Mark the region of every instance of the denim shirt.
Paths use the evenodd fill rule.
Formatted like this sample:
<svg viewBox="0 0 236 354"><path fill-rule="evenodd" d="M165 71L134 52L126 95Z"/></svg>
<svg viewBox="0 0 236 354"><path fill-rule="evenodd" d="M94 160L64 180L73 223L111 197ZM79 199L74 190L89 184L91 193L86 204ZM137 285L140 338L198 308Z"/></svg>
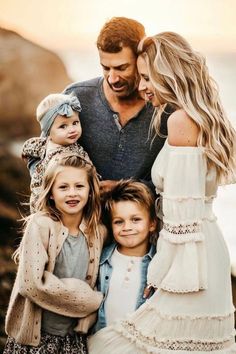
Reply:
<svg viewBox="0 0 236 354"><path fill-rule="evenodd" d="M99 270L98 284L97 285L98 291L100 291L104 294L104 298L102 302L98 311L98 318L96 323L92 331L94 333L106 326L105 301L108 293L110 280L113 268L111 262L111 258L114 251L117 246L116 242L108 246L103 250L100 261ZM156 247L152 244L147 254L143 256L142 260L141 273L141 282L136 303L136 309L143 304L147 300L143 296L144 290L147 284L147 272L148 266L151 260L156 252ZM151 293L149 297L153 294Z"/></svg>

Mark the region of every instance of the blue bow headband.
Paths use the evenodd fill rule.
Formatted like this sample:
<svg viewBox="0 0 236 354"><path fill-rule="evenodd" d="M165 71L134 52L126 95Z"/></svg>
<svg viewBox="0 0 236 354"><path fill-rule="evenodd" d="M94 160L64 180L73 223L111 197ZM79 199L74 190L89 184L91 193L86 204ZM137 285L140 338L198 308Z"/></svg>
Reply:
<svg viewBox="0 0 236 354"><path fill-rule="evenodd" d="M65 101L55 106L47 111L42 117L40 121L41 131L41 137L46 137L49 135L50 129L55 119L58 115L64 116L69 118L73 115L73 111L81 112L81 106L79 101L77 97L75 96L67 96L69 97L65 99Z"/></svg>

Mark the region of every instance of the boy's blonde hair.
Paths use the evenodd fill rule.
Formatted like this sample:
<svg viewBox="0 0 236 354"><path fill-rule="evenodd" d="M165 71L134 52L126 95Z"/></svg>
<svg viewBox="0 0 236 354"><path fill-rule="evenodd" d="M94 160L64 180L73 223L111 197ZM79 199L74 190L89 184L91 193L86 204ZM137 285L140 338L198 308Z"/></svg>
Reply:
<svg viewBox="0 0 236 354"><path fill-rule="evenodd" d="M156 221L155 204L155 199L154 195L150 189L145 184L140 182L133 179L129 179L127 180L122 180L118 182L118 183L111 191L107 196L105 203L105 208L111 219L112 211L112 206L116 203L122 201L129 201L137 203L142 206L146 209L150 216L151 221Z"/></svg>

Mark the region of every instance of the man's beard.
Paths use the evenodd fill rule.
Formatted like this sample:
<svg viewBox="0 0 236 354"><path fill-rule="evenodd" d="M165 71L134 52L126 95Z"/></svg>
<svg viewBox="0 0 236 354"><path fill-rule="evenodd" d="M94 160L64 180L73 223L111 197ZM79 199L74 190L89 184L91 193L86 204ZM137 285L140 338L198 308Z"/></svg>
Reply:
<svg viewBox="0 0 236 354"><path fill-rule="evenodd" d="M137 74L134 79L134 80L131 81L125 80L120 81L112 85L108 82L108 79L106 80L108 85L112 91L113 92L120 98L128 98L134 94L136 95L138 86L139 79ZM121 91L116 91L112 88L116 88L118 89L122 87L124 87L125 88Z"/></svg>

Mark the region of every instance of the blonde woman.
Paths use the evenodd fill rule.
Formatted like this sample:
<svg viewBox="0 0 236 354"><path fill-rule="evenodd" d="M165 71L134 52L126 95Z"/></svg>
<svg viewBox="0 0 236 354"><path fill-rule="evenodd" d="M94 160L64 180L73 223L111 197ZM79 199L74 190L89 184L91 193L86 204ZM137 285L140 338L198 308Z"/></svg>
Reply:
<svg viewBox="0 0 236 354"><path fill-rule="evenodd" d="M157 253L150 263L148 273L148 285L156 289L153 296L134 313L115 325L102 330L90 340L90 353L134 354L153 353L201 353L205 352L218 353L236 353L234 341L234 307L232 302L229 254L221 232L218 227L211 207L217 192L217 185L235 181L236 164L235 155L236 133L226 116L221 104L215 82L210 78L205 61L182 37L174 33L166 32L144 39L140 44L140 54L138 58L138 70L141 78L139 88L156 108L153 119L154 134L159 134L160 117L168 102L176 109L168 119L168 137L152 168L152 179L162 200L163 225L157 245Z"/></svg>

